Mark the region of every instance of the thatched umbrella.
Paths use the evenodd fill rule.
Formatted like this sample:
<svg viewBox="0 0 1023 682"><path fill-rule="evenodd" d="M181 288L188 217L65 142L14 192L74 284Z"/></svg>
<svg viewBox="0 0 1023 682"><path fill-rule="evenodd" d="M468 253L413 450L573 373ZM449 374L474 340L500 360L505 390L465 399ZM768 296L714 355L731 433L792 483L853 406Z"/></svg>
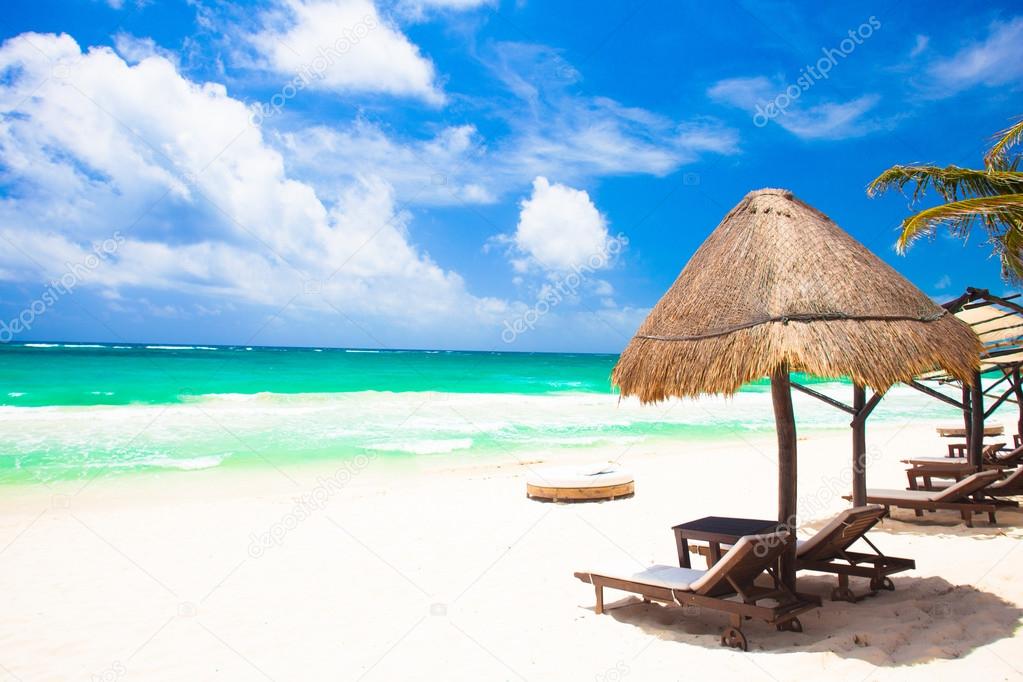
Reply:
<svg viewBox="0 0 1023 682"><path fill-rule="evenodd" d="M881 394L894 384L938 367L970 384L979 365L980 342L970 328L938 305L823 214L782 189L767 189L751 192L728 214L690 260L668 292L657 303L619 359L611 378L624 395L637 395L643 402L713 393L731 395L747 382L770 376L778 439L779 493L778 520L794 527L796 508L796 438L789 373L794 371L835 378L849 375L856 386L869 386ZM787 582L794 583L791 555L785 571Z"/></svg>

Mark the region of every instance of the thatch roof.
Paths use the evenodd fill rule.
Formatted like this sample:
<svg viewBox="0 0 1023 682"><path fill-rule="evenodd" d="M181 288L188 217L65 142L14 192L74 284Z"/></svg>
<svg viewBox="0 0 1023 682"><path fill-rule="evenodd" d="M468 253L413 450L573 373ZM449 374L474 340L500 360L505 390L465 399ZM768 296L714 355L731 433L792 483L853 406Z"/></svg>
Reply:
<svg viewBox="0 0 1023 682"><path fill-rule="evenodd" d="M749 193L724 219L693 256L670 289L655 306L621 356L611 378L625 395L636 395L644 402L709 393L731 394L750 381L767 376L786 362L790 370L826 377L850 376L856 383L882 391L897 383L938 367L969 384L978 365L980 343L970 328L931 300L822 213L781 189L767 189Z"/></svg>

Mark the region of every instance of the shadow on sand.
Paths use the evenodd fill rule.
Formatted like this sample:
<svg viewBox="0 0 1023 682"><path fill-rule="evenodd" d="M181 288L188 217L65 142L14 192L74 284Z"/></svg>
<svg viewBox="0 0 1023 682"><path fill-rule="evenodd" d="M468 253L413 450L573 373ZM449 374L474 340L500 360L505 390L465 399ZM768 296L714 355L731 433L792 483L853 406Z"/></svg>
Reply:
<svg viewBox="0 0 1023 682"><path fill-rule="evenodd" d="M977 540L983 540L1007 536L1023 538L1023 510L1018 507L1007 507L997 512L997 523L989 524L986 514L979 514L974 517L974 524L972 528L966 526L957 512L945 510L926 512L920 517L915 516L912 510L892 508L889 517L882 520L870 533L871 538L882 537L886 534L891 535L931 536L936 537L951 536L966 537ZM800 524L800 537L804 538L823 527L831 520L830 516ZM885 543L881 550L891 549L893 554L899 554L890 543Z"/></svg>
<svg viewBox="0 0 1023 682"><path fill-rule="evenodd" d="M824 602L822 608L801 616L804 633L780 632L763 622L749 621L743 628L749 640L749 653L830 652L843 657L860 659L879 666L911 665L939 659L958 659L974 649L1013 635L1023 616L1023 610L994 594L968 586L956 586L939 577L895 577L896 592L884 592L854 604L827 600L835 580L826 576L800 576L800 591L820 595ZM719 612L689 607L684 608L645 603L633 596L620 601L606 603L607 614L623 623L635 626L660 639L699 646L719 648L719 637L727 622L727 616Z"/></svg>

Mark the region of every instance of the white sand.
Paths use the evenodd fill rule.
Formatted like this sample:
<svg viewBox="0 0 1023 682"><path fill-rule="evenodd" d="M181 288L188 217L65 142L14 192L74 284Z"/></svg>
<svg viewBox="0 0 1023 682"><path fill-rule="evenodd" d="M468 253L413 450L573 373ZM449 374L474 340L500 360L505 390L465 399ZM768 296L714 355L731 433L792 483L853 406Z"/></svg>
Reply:
<svg viewBox="0 0 1023 682"><path fill-rule="evenodd" d="M684 444L539 454L533 459L563 462L621 458L636 473L636 498L603 504L551 505L525 498L525 466L512 460L482 464L428 456L401 465L373 459L366 467L323 467L187 472L56 486L7 488L0 504L0 591L4 596L0 632L0 680L206 680L488 680L869 679L1023 679L1023 638L1016 634L1023 606L1022 513L1001 513L999 526L966 529L952 513L930 514L923 523L902 511L871 534L884 552L917 559L918 571L895 576L896 590L853 605L826 601L822 609L803 617L805 633L778 632L758 621L745 626L752 650L747 654L718 646L724 615L641 604L623 593L608 592L608 601L631 605L596 616L592 588L574 579L571 572L603 563L676 561L671 525L709 514L770 518L775 514L774 438L736 436L734 441L713 446ZM799 476L804 526L818 527L845 502L850 434L838 432L801 439ZM869 431L871 483L879 487L905 487L900 457L941 452L931 423ZM802 574L800 589L827 596L834 578ZM321 495L320 503L290 517L301 494ZM272 528L279 535L269 548L251 544ZM329 490L316 481L331 476L347 485Z"/></svg>

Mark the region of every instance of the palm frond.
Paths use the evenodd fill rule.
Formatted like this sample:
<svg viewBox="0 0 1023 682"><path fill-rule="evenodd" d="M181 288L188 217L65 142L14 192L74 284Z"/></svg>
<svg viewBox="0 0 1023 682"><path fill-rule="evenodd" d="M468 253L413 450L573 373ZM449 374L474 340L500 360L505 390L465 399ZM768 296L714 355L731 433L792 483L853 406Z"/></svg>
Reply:
<svg viewBox="0 0 1023 682"><path fill-rule="evenodd" d="M998 245L997 252L1000 257L1002 266L1002 274L1005 279L1018 282L1023 280L1023 222L1019 222L1010 227L999 237L994 238Z"/></svg>
<svg viewBox="0 0 1023 682"><path fill-rule="evenodd" d="M871 182L867 190L869 196L876 196L895 187L904 194L907 185L914 185L910 200L913 205L921 199L929 188L933 188L946 202L956 202L972 197L989 197L1007 194L1023 193L1023 173L1012 171L975 170L953 166L941 167L930 165L897 165L888 169Z"/></svg>
<svg viewBox="0 0 1023 682"><path fill-rule="evenodd" d="M1006 278L1017 281L1023 280L1023 193L993 197L973 198L941 205L920 212L904 220L901 226L902 232L897 242L897 250L903 254L912 242L923 236L932 234L939 225L946 225L956 237L966 238L975 224L981 223L988 234L989 239L1001 261L1003 274Z"/></svg>
<svg viewBox="0 0 1023 682"><path fill-rule="evenodd" d="M1017 123L998 133L998 139L985 156L985 164L988 169L996 170L1015 169L1019 163L1019 156L1012 162L1008 161L1006 155L1008 151L1023 141L1023 117Z"/></svg>
<svg viewBox="0 0 1023 682"><path fill-rule="evenodd" d="M919 212L902 221L901 233L896 245L899 252L904 253L912 242L924 235L932 235L938 226L946 226L954 236L966 239L974 227L982 226L995 254L1000 258L1003 278L1023 283L1023 174L1019 171L1023 163L1023 154L1011 152L1023 143L1023 118L1001 132L986 156L983 171L951 166L943 167L915 164L893 166L874 179L867 188L867 196L876 196L894 188L906 195L911 186L910 204L914 205L931 189L946 203Z"/></svg>
<svg viewBox="0 0 1023 682"><path fill-rule="evenodd" d="M958 235L964 236L973 222L980 221L984 222L986 227L996 227L1000 223L1016 229L1023 224L1023 194L1011 194L992 197L972 198L940 205L927 209L905 219L901 225L902 232L897 243L898 251L903 252L910 243L922 236L932 233L937 226L945 223Z"/></svg>

